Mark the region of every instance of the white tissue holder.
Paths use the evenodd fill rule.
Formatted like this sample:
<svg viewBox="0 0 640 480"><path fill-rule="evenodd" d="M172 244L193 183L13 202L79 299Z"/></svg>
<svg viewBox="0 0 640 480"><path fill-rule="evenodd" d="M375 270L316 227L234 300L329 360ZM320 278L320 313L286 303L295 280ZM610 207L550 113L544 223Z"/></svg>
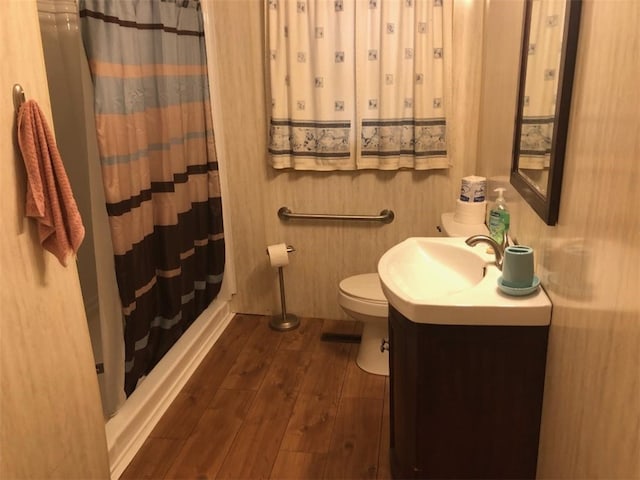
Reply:
<svg viewBox="0 0 640 480"><path fill-rule="evenodd" d="M272 316L269 326L273 329L279 331L287 331L292 330L298 327L301 322L297 316L286 311L286 303L284 282L283 267L279 265L278 269L281 305L281 314ZM295 252L295 248L289 244L287 247L287 253Z"/></svg>

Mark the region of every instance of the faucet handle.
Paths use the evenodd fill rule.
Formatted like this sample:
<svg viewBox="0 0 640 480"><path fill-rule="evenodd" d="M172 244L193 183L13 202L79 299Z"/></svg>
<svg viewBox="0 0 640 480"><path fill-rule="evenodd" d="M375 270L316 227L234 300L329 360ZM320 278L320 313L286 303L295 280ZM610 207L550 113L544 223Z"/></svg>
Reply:
<svg viewBox="0 0 640 480"><path fill-rule="evenodd" d="M508 231L504 236L503 248L505 248L508 246L514 246L519 245L518 239L512 236L511 236Z"/></svg>

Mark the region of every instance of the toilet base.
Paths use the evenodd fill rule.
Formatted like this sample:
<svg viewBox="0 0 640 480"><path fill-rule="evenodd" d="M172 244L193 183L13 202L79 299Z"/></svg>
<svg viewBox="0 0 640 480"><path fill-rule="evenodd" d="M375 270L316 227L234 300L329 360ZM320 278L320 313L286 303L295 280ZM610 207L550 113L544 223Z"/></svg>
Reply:
<svg viewBox="0 0 640 480"><path fill-rule="evenodd" d="M388 341L388 320L385 318L375 318L365 322L356 362L361 369L372 374L389 376L389 353L387 349L381 352L381 346L383 339Z"/></svg>

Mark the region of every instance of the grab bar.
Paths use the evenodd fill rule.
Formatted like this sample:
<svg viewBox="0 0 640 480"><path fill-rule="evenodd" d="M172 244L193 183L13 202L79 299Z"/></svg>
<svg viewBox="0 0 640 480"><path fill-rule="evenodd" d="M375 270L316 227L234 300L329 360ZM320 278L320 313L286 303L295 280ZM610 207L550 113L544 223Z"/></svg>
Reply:
<svg viewBox="0 0 640 480"><path fill-rule="evenodd" d="M394 211L386 209L381 211L379 215L353 215L331 214L318 214L296 213L292 213L289 208L283 206L278 211L278 217L284 221L291 219L337 220L360 221L376 221L384 223L392 223L395 217Z"/></svg>

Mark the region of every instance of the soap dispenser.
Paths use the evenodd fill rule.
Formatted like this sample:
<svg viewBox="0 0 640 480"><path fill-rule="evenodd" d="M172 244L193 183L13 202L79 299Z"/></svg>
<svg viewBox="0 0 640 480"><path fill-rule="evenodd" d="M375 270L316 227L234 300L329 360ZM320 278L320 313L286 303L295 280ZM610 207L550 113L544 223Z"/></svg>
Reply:
<svg viewBox="0 0 640 480"><path fill-rule="evenodd" d="M490 235L498 244L502 245L505 243L510 224L510 216L504 197L504 192L506 189L501 187L493 190L498 193L498 197L492 205L490 209L488 226Z"/></svg>

